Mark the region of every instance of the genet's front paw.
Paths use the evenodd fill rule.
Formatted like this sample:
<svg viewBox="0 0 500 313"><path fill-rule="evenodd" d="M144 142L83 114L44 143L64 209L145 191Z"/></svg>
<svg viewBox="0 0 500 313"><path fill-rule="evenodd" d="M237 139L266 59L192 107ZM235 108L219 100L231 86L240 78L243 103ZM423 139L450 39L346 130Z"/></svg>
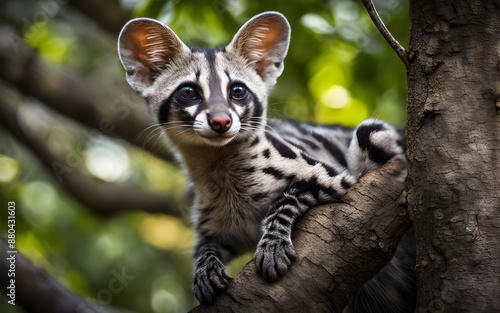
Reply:
<svg viewBox="0 0 500 313"><path fill-rule="evenodd" d="M257 270L266 279L270 281L274 281L280 276L284 275L291 263L295 258L295 252L291 241L279 238L267 239L264 238L259 243L255 255L255 262Z"/></svg>
<svg viewBox="0 0 500 313"><path fill-rule="evenodd" d="M229 282L232 278L227 272L223 264L219 260L215 258L200 266L197 266L195 270L193 284L193 292L200 303L212 303L216 296L227 289Z"/></svg>

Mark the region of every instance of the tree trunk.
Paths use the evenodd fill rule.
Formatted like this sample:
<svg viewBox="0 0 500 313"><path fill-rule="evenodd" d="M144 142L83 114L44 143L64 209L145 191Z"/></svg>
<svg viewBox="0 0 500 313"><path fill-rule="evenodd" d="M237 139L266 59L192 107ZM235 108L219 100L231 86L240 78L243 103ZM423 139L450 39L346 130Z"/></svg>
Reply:
<svg viewBox="0 0 500 313"><path fill-rule="evenodd" d="M410 2L410 65L407 78L408 88L408 115L407 130L409 169L409 190L408 201L410 213L414 223L417 248L417 271L418 289L417 312L500 312L500 65L500 3L496 1L457 1L419 0Z"/></svg>

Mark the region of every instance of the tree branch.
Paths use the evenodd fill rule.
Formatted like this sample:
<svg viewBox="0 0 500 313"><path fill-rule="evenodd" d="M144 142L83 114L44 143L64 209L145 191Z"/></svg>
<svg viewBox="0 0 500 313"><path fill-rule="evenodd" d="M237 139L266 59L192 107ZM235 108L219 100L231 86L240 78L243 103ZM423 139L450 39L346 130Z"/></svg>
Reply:
<svg viewBox="0 0 500 313"><path fill-rule="evenodd" d="M0 124L5 128L38 158L50 174L59 182L58 186L85 205L95 213L103 216L130 210L141 210L146 212L167 214L180 217L183 211L180 207L180 199L174 195L168 196L158 195L148 192L137 186L121 186L101 181L89 175L85 175L76 168L72 168L66 164L66 159L53 153L48 149L47 138L27 134L19 124L16 110L11 104L15 100L8 99L9 95L4 91L0 97Z"/></svg>
<svg viewBox="0 0 500 313"><path fill-rule="evenodd" d="M124 12L118 0L110 0L106 1L96 0L70 0L69 4L91 19L95 21L100 27L113 36L117 37L121 29L130 18L129 15Z"/></svg>
<svg viewBox="0 0 500 313"><path fill-rule="evenodd" d="M406 158L399 154L382 167L368 173L337 203L316 207L308 211L295 227L292 240L295 246L297 257L286 276L274 283L267 283L256 273L254 263L250 262L232 281L227 292L217 299L213 305L198 306L190 312L291 312L295 311L310 312L342 312L348 300L361 285L381 269L392 257L400 237L409 226L410 222L405 206L406 196L404 178L406 174ZM117 313L114 309L98 305L86 300L67 289L44 271L38 268L18 253L16 257L16 301L31 313L45 312L62 313L100 312ZM5 238L0 238L0 271L7 273L9 266L7 258L7 243ZM7 275L0 275L0 284L5 290L9 283Z"/></svg>
<svg viewBox="0 0 500 313"><path fill-rule="evenodd" d="M61 70L48 64L38 57L36 52L28 48L11 27L0 24L0 78L13 86L22 93L36 98L54 110L104 134L122 138L137 146L146 150L161 158L174 163L174 155L167 149L160 149L155 146L156 141L142 132L151 126L145 107L144 101L136 95L126 85L119 89L108 86L99 86L88 82L73 74Z"/></svg>
<svg viewBox="0 0 500 313"><path fill-rule="evenodd" d="M11 289L7 289L11 284L10 280L14 278L15 294L15 303L22 306L28 313L44 313L48 312L55 313L133 313L114 309L114 308L94 302L74 293L48 274L45 270L37 267L20 253L8 253L8 251L17 250L9 248L6 238L0 234L0 271L3 273L0 277L0 285L3 291L7 290L8 295ZM13 256L15 263L15 277L8 277L11 262L8 258Z"/></svg>
<svg viewBox="0 0 500 313"><path fill-rule="evenodd" d="M362 2L366 8L368 12L370 17L379 31L392 48L397 54L401 60L407 68L409 65L409 60L407 52L391 34L390 32L384 24L377 12L372 0L362 0Z"/></svg>
<svg viewBox="0 0 500 313"><path fill-rule="evenodd" d="M390 259L394 253L400 238L411 223L405 206L406 202L405 183L401 181L406 177L406 160L404 155L398 155L381 168L369 172L337 203L316 207L309 210L294 228L293 240L297 257L286 276L274 283L265 282L256 272L253 260L233 279L226 293L222 295L211 305L201 305L192 310L193 313L212 312L342 312L349 299L363 283L376 274Z"/></svg>

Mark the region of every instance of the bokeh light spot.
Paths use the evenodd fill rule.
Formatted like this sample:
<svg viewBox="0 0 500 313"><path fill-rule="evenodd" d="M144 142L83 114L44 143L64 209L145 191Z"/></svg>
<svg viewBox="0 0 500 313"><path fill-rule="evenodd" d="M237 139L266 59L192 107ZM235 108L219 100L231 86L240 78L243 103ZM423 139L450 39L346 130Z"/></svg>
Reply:
<svg viewBox="0 0 500 313"><path fill-rule="evenodd" d="M0 155L0 182L5 183L11 182L17 175L19 171L19 165L17 161L9 157L4 155Z"/></svg>

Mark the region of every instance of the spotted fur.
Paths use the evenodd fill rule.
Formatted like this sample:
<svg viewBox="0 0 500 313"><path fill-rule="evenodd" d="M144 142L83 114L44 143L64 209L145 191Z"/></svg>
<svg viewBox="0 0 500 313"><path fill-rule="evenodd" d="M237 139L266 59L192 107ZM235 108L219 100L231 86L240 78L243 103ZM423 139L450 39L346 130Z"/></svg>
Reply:
<svg viewBox="0 0 500 313"><path fill-rule="evenodd" d="M218 48L204 49L186 46L168 27L154 20L142 18L133 20L126 24L119 37L119 56L126 71L128 83L148 101L152 116L161 125L178 152L179 158L191 180L195 193L192 215L192 222L196 229L197 239L194 255L195 269L193 283L194 294L200 302L211 302L218 293L226 289L230 278L223 265L238 255L256 249L255 262L258 270L267 280L275 280L286 272L295 257L291 237L292 226L309 207L339 199L355 182L358 175L383 163L393 155L404 151L404 143L401 135L393 127L382 121L372 119L364 121L355 129L338 126L327 126L283 120L267 119L266 112L268 95L282 71L290 36L290 28L286 19L278 12L266 12L251 19L240 29L231 42Z"/></svg>

